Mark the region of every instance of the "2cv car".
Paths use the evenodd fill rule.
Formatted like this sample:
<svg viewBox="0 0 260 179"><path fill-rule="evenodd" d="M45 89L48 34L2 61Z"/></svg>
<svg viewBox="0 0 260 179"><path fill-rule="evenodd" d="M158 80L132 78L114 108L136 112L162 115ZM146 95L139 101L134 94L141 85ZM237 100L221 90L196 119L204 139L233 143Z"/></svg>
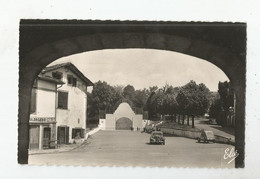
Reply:
<svg viewBox="0 0 260 179"><path fill-rule="evenodd" d="M163 133L160 131L154 131L151 133L150 140L150 144L160 144L165 145L165 138L163 137Z"/></svg>
<svg viewBox="0 0 260 179"><path fill-rule="evenodd" d="M207 142L206 143L212 142L215 143L215 137L213 132L211 131L207 131L203 130L201 133L199 138L198 139L199 144L201 142L205 142L203 143Z"/></svg>

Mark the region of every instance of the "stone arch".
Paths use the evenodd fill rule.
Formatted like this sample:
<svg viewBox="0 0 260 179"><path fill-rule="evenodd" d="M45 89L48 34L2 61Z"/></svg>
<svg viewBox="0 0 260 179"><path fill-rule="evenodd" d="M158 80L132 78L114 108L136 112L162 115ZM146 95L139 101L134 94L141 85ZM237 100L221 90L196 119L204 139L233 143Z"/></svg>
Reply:
<svg viewBox="0 0 260 179"><path fill-rule="evenodd" d="M119 31L118 33L110 32L102 32L98 31L84 35L73 37L63 38L63 40L51 40L47 43L43 43L28 52L20 53L19 72L19 98L18 131L19 135L18 142L18 163L28 163L29 116L30 95L33 82L42 69L52 62L62 57L78 53L96 50L109 49L145 48L150 49L167 50L182 53L203 59L218 66L229 78L234 88L236 95L236 135L236 148L240 154L236 159L236 166L244 162L244 133L245 93L245 62L239 58L237 54L232 53L229 49L221 46L215 45L207 41L198 39L186 38L182 36L164 33L160 33L156 30L146 30L148 31L132 32Z"/></svg>
<svg viewBox="0 0 260 179"><path fill-rule="evenodd" d="M131 130L131 129L133 125L133 121L130 119L126 117L122 117L116 120L116 130Z"/></svg>

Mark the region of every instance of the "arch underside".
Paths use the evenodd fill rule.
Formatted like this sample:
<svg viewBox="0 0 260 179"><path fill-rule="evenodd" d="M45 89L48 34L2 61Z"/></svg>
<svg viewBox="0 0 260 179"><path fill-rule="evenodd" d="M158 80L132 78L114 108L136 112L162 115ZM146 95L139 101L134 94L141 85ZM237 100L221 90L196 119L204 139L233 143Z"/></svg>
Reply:
<svg viewBox="0 0 260 179"><path fill-rule="evenodd" d="M52 62L62 57L84 52L97 50L110 49L117 49L140 48L150 49L165 50L177 52L196 57L207 61L219 67L227 76L231 81L236 81L238 75L234 78L234 73L239 72L244 66L243 62L234 54L228 51L227 49L219 47L204 41L187 39L187 38L177 36L154 33L119 33L121 34L113 33L104 33L100 34L81 36L67 39L44 45L35 49L31 52L25 57L26 61L31 61L35 66L39 65L37 73L38 73L45 67Z"/></svg>
<svg viewBox="0 0 260 179"><path fill-rule="evenodd" d="M133 123L129 118L125 117L122 117L117 120L116 121L116 130L130 130L132 129Z"/></svg>

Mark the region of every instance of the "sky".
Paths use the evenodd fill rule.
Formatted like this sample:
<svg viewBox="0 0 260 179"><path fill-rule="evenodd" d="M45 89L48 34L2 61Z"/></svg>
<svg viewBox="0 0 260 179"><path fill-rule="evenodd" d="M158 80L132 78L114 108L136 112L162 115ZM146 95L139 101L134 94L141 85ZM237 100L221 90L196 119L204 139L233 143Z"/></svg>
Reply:
<svg viewBox="0 0 260 179"><path fill-rule="evenodd" d="M64 57L57 60L50 64L50 65L67 62L71 62L88 78L94 83L98 81L98 80L105 81L111 85L121 85L125 86L129 84L134 86L135 89L149 88L151 86L163 87L167 83L175 87L187 84L190 80L194 80L198 84L203 83L212 91L218 91L218 81L230 81L223 71L213 64L207 61L191 56L175 52L162 50L140 49L113 49L111 50L102 50L86 52Z"/></svg>

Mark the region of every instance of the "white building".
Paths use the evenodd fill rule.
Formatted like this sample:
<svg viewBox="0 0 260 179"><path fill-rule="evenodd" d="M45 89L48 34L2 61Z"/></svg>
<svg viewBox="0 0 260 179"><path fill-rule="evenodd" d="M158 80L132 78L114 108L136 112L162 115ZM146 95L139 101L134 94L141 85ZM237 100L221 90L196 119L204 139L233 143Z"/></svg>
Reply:
<svg viewBox="0 0 260 179"><path fill-rule="evenodd" d="M128 103L124 102L122 102L113 114L106 114L106 118L104 119L99 119L99 127L103 130L131 130L131 129L136 131L137 130L142 130L144 127L146 123L146 120L143 120L143 115L141 114L135 114L134 112Z"/></svg>
<svg viewBox="0 0 260 179"><path fill-rule="evenodd" d="M83 139L85 135L86 124L87 108L87 86L93 86L93 83L87 78L71 63L64 63L46 67L42 72L42 74L50 76L65 83L57 89L57 102L56 117L57 125L56 123L57 129L57 139L60 144L66 144L74 142L75 138L79 139L81 138Z"/></svg>
<svg viewBox="0 0 260 179"><path fill-rule="evenodd" d="M56 97L57 85L63 84L63 82L55 79L49 76L44 75L39 75L35 81L32 89L31 100L30 118L29 123L30 127L30 131L29 140L30 138L29 148L30 150L37 149L41 149L45 147L49 147L50 141L54 141L55 143L56 137Z"/></svg>

